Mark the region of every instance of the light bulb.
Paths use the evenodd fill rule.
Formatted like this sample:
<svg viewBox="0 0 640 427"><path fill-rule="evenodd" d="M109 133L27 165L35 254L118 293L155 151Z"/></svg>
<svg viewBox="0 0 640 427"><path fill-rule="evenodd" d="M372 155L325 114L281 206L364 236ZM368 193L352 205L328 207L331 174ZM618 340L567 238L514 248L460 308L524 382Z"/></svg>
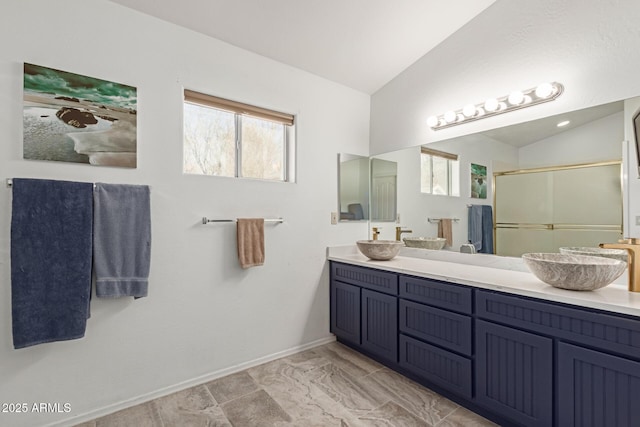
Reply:
<svg viewBox="0 0 640 427"><path fill-rule="evenodd" d="M455 112L450 110L451 111L447 111L444 115L444 119L446 123L452 123L456 120L457 116Z"/></svg>
<svg viewBox="0 0 640 427"><path fill-rule="evenodd" d="M524 99L524 94L520 91L513 91L508 97L508 102L512 105L519 105L523 103Z"/></svg>
<svg viewBox="0 0 640 427"><path fill-rule="evenodd" d="M475 116L477 112L476 106L472 104L468 104L464 106L462 112L464 116L469 118Z"/></svg>
<svg viewBox="0 0 640 427"><path fill-rule="evenodd" d="M540 98L544 99L550 97L553 93L554 89L552 85L549 83L543 83L539 85L538 85L535 91L535 95Z"/></svg>
<svg viewBox="0 0 640 427"><path fill-rule="evenodd" d="M484 106L486 111L489 112L493 112L497 110L499 106L497 99L493 98L491 98L486 100Z"/></svg>
<svg viewBox="0 0 640 427"><path fill-rule="evenodd" d="M427 125L432 128L437 126L439 122L439 120L437 116L429 116L427 120Z"/></svg>

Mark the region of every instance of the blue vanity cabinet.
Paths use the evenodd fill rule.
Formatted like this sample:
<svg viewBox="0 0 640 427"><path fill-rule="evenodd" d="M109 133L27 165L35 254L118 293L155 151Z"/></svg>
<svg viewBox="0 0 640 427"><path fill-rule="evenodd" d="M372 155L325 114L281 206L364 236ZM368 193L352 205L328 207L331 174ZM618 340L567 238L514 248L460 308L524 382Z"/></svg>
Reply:
<svg viewBox="0 0 640 427"><path fill-rule="evenodd" d="M640 405L637 400L640 395L640 362L638 362L565 343L559 343L557 368L558 384L558 426L605 426L628 427L640 425Z"/></svg>
<svg viewBox="0 0 640 427"><path fill-rule="evenodd" d="M511 333L526 334L526 345L532 349L544 342L552 342L555 347L555 359L550 353L544 357L544 363L539 360L547 350L540 349L530 357L531 369L537 369L535 380L543 382L545 390L540 393L555 397L555 424L545 424L565 427L602 426L640 426L640 406L635 402L640 394L640 319L627 316L529 298L488 291L477 291L476 296L476 310L477 356L476 360L477 390L477 400L486 406L498 409L496 405L482 396L486 394L483 376L495 379L496 373L484 374L493 355L482 349L484 336L483 325ZM517 363L517 353L507 351L501 356L505 365ZM531 399L539 405L544 403L536 396ZM550 377L553 381L552 389L548 389ZM553 359L553 375L550 368ZM511 370L511 376L519 370ZM538 391L543 385L537 383ZM539 372L548 369L548 374ZM519 386L517 390L528 390ZM502 327L491 322L501 323Z"/></svg>
<svg viewBox="0 0 640 427"><path fill-rule="evenodd" d="M331 262L331 331L341 340L355 345L371 354L393 363L397 363L398 357L398 317L397 304L398 276L392 273L356 266Z"/></svg>
<svg viewBox="0 0 640 427"><path fill-rule="evenodd" d="M331 266L331 331L343 342L459 403L505 426L555 426L559 427L640 426L640 404L636 402L640 393L640 318L632 316L425 278L333 262Z"/></svg>
<svg viewBox="0 0 640 427"><path fill-rule="evenodd" d="M481 405L508 418L516 420L518 424L529 426L553 426L553 339L484 321L476 320L476 401Z"/></svg>

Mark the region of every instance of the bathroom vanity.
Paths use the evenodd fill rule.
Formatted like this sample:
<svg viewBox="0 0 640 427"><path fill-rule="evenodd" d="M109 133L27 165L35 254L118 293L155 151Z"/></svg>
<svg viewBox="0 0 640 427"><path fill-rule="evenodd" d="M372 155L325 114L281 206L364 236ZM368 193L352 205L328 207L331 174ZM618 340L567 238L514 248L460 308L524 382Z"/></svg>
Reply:
<svg viewBox="0 0 640 427"><path fill-rule="evenodd" d="M526 270L517 258L451 253L440 251L408 251L389 261L372 261L359 254L354 247L329 248L331 303L331 330L339 341L502 425L547 426L640 426L640 405L634 403L640 395L640 293L628 293L623 277L617 283L593 292L568 291L547 286Z"/></svg>

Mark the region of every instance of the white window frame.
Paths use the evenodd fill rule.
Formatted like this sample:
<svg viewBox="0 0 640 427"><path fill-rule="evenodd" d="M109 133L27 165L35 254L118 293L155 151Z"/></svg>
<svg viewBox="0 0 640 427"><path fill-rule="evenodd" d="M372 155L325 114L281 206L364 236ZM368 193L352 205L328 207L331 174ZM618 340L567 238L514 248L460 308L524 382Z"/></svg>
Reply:
<svg viewBox="0 0 640 427"><path fill-rule="evenodd" d="M460 196L459 175L458 178L458 189L453 189L454 179L454 161L457 165L458 174L460 173L459 160L457 155L436 150L424 147L421 147L420 157L421 155L421 184L420 182L421 192L424 194L438 195L443 196L458 197ZM447 185L445 194L438 194L433 192L434 188L434 166L433 161L434 157L445 159L447 167ZM430 191L423 191L422 186L422 181L424 172L422 169L422 156L428 156L430 168L430 174L429 178L430 182Z"/></svg>
<svg viewBox="0 0 640 427"><path fill-rule="evenodd" d="M185 89L184 94L184 104L189 103L201 107L220 110L234 114L235 147L235 176L202 174L208 176L249 179L255 179L270 182L295 182L295 125L296 117L292 114L284 113L260 107ZM283 125L283 169L282 179L271 179L242 176L242 117L249 117L278 123Z"/></svg>

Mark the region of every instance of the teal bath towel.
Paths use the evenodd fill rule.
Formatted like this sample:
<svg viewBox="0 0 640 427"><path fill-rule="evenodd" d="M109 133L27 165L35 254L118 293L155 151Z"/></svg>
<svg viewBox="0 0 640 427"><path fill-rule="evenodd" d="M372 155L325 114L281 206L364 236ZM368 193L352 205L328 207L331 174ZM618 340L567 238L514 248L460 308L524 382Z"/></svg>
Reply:
<svg viewBox="0 0 640 427"><path fill-rule="evenodd" d="M84 336L88 317L91 286L92 200L93 185L89 183L14 178L12 188L11 249L11 291L13 344L16 349L48 342L76 339Z"/></svg>
<svg viewBox="0 0 640 427"><path fill-rule="evenodd" d="M97 297L122 297L131 296L139 298L148 296L148 279L150 268L151 236L150 203L150 190L148 186L97 183L94 192L94 242L93 250Z"/></svg>

